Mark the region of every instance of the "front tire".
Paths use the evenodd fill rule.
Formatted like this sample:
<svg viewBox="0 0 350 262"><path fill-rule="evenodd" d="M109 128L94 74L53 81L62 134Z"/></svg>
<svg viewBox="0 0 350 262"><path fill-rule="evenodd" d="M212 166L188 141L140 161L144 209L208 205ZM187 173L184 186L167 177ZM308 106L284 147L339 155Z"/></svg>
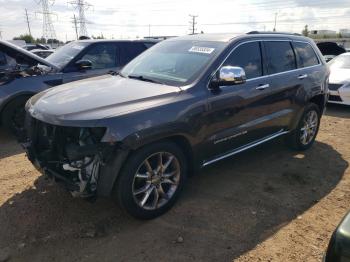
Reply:
<svg viewBox="0 0 350 262"><path fill-rule="evenodd" d="M177 145L171 142L165 141L155 143L144 147L134 152L127 160L122 169L117 182L114 188L114 196L116 196L119 203L128 213L137 218L142 219L151 219L161 215L170 209L175 203L184 185L187 175L187 161L183 152Z"/></svg>
<svg viewBox="0 0 350 262"><path fill-rule="evenodd" d="M306 106L297 126L297 128L287 137L286 141L289 146L293 149L298 150L306 150L312 146L316 138L319 128L321 115L319 107L315 103L311 103Z"/></svg>
<svg viewBox="0 0 350 262"><path fill-rule="evenodd" d="M2 123L5 129L9 132L17 136L18 135L22 132L24 128L25 114L25 105L27 101L30 97L24 96L15 99L7 104L2 113Z"/></svg>

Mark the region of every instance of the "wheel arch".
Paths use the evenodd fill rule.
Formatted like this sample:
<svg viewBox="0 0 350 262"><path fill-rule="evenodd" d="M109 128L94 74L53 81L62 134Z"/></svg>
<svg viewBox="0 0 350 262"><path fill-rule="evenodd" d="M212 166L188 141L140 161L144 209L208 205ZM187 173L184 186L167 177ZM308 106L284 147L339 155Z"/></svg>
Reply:
<svg viewBox="0 0 350 262"><path fill-rule="evenodd" d="M121 170L128 159L134 152L142 148L150 145L156 143L164 141L168 141L173 143L180 147L186 158L188 167L188 173L191 174L195 169L194 158L195 158L193 149L189 140L185 135L177 134L167 136L163 137L156 140L148 141L137 147L131 148L121 143L118 143L113 153L117 156L112 158L101 170L100 176L98 184L98 195L107 197L111 195L114 187L118 180L119 175ZM115 168L112 170L112 166Z"/></svg>
<svg viewBox="0 0 350 262"><path fill-rule="evenodd" d="M314 96L308 101L315 104L319 107L321 115L324 110L326 106L326 98L324 94L319 94Z"/></svg>
<svg viewBox="0 0 350 262"><path fill-rule="evenodd" d="M3 112L8 105L14 101L15 101L24 97L28 97L28 99L37 93L31 92L20 92L13 96L12 96L5 100L5 102L1 105L0 110L0 124L2 124L2 116Z"/></svg>

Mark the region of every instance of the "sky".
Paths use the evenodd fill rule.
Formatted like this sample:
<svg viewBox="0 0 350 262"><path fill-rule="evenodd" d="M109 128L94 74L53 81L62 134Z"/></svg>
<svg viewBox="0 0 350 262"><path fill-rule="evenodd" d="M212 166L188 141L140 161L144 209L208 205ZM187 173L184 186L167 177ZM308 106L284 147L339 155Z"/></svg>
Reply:
<svg viewBox="0 0 350 262"><path fill-rule="evenodd" d="M213 33L229 32L234 33L241 33L254 30L265 31L273 31L275 15L277 23L276 31L295 32L300 33L307 23L310 30L325 29L336 30L350 28L350 0L216 0L114 0L83 0L90 4L86 6L85 14L87 21L86 27L89 35L102 35L107 38L124 39L141 38L145 36L168 35L182 35L190 33L190 15L196 15L196 32ZM41 4L40 0L0 0L0 28L2 39L9 40L18 35L28 33L25 12L27 8L32 35L37 38L42 36L42 25ZM73 0L48 0L50 10L53 14L51 17L57 38L62 41L75 39L75 32L72 20L74 13L78 18L78 12L71 3Z"/></svg>

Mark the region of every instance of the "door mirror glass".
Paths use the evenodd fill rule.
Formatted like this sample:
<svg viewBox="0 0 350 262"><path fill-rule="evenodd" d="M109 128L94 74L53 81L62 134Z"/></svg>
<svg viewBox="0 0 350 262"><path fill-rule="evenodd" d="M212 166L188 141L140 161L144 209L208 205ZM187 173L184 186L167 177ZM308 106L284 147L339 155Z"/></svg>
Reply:
<svg viewBox="0 0 350 262"><path fill-rule="evenodd" d="M79 70L87 70L92 68L92 62L89 60L80 60L76 62L76 65Z"/></svg>
<svg viewBox="0 0 350 262"><path fill-rule="evenodd" d="M226 86L233 85L242 84L246 82L246 76L245 71L243 68L234 66L224 66L220 68L220 69L217 73L216 78L212 80L211 85L212 88L216 88L222 86Z"/></svg>

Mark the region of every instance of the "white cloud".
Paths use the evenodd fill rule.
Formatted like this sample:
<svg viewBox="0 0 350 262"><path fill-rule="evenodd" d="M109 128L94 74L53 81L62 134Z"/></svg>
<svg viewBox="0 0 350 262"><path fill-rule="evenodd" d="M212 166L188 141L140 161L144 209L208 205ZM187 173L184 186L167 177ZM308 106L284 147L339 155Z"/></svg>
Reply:
<svg viewBox="0 0 350 262"><path fill-rule="evenodd" d="M98 35L102 33L109 38L132 38L150 35L182 35L189 32L189 14L198 15L197 31L212 32L246 32L252 30L272 30L274 22L274 15L277 11L277 30L286 31L300 32L305 24L308 24L310 29L332 29L337 30L350 23L350 16L345 14L350 12L349 0L335 0L331 2L324 0L287 0L283 2L276 0L218 0L214 1L204 0L196 0L192 1L184 0L118 0L88 0L92 5L86 12L86 17L89 22L87 26L89 34ZM0 29L2 33L3 39L10 39L15 36L28 32L23 9L27 8L30 16L32 34L36 37L42 36L42 28L41 15L34 13L40 10L40 6L33 0L14 0L10 1L0 0ZM57 36L61 40L74 40L75 34L72 22L73 12L77 15L77 11L65 0L57 0L51 7L51 11L57 14L58 18L52 17Z"/></svg>

